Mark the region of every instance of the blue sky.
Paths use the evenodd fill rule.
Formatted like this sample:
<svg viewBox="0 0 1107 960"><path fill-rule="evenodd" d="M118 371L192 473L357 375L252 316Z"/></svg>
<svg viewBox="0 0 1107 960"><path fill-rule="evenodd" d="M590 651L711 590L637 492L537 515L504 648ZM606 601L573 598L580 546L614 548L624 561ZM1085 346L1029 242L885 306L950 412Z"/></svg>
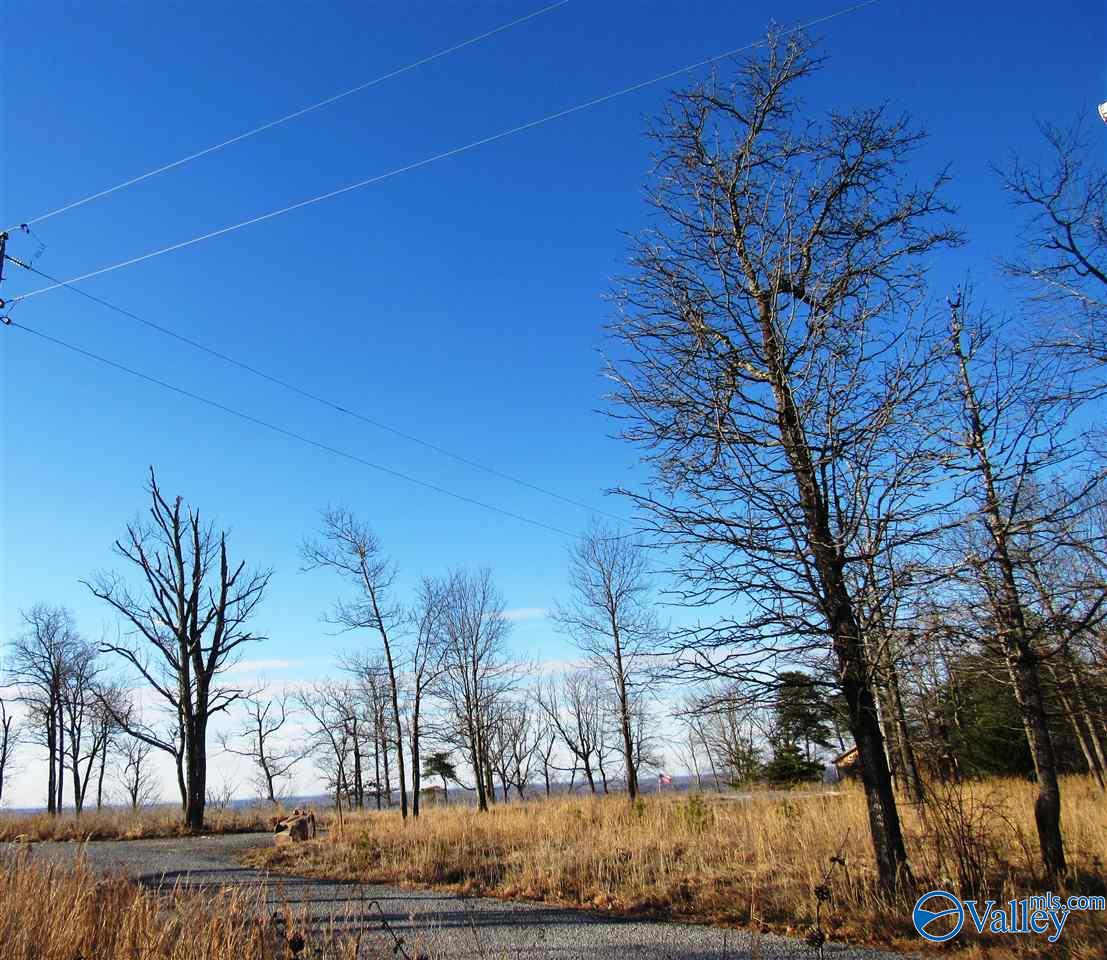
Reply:
<svg viewBox="0 0 1107 960"><path fill-rule="evenodd" d="M625 233L642 226L649 148L642 131L678 81L669 81L478 149L217 239L88 281L87 291L410 433L612 513L628 512L603 491L641 478L634 450L611 438L599 372L607 292L626 261ZM115 563L109 546L143 504L144 471L153 463L166 492L180 493L231 529L233 552L277 571L256 626L270 638L255 656L304 662L293 679L321 671L349 641L330 637L318 620L341 587L323 574L300 574L297 547L327 503L347 504L374 525L407 584L455 565L491 565L511 609L545 610L565 588L565 539L305 447L53 347L17 330L0 330L3 473L0 506L0 639L18 631L19 610L37 601L64 602L93 637L113 623L77 580ZM9 0L4 24L1 221L17 223L541 8L536 3L81 4ZM786 26L833 12L835 3L572 3L262 135L34 226L46 247L34 264L57 277L74 276L434 154L754 40L772 17ZM1103 2L933 4L883 1L818 28L831 61L804 91L811 114L887 101L914 114L933 136L916 159L922 175L948 163L970 246L936 263L937 278L951 284L972 268L989 300L1002 305L1008 292L986 278L995 257L1010 249L1015 222L988 167L1012 150L1038 155L1037 120L1069 121L1106 97ZM574 532L589 513L480 473L281 390L59 289L18 306L18 321L367 459ZM568 654L547 620L518 620L512 642L527 655L555 659ZM43 284L9 265L2 295L9 298ZM9 252L32 257L38 244L17 236Z"/></svg>

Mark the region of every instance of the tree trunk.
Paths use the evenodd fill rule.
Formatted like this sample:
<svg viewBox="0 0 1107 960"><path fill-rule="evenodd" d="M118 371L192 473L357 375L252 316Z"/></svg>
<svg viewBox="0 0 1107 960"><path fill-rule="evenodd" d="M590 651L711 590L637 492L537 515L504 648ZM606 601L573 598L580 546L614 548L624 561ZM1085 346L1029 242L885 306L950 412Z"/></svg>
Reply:
<svg viewBox="0 0 1107 960"><path fill-rule="evenodd" d="M924 790L915 755L900 687L898 670L891 650L885 645L886 655L885 670L891 710L896 731L900 765L903 773L904 785L911 800L917 804L924 801Z"/></svg>
<svg viewBox="0 0 1107 960"><path fill-rule="evenodd" d="M405 764L403 750L403 735L398 695L398 683L391 649L391 645L378 604L376 589L369 588L369 594L384 649L389 678L390 694L394 726L394 739L401 806L402 820L408 817L408 803Z"/></svg>
<svg viewBox="0 0 1107 960"><path fill-rule="evenodd" d="M204 818L206 799L206 721L198 718L193 720L189 730L187 757L187 802L185 814L186 824L191 832L201 832L204 828Z"/></svg>
<svg viewBox="0 0 1107 960"><path fill-rule="evenodd" d="M364 809L364 781L362 768L361 747L360 738L358 732L358 726L355 721L353 728L353 734L354 790L355 803L358 809Z"/></svg>
<svg viewBox="0 0 1107 960"><path fill-rule="evenodd" d="M49 814L53 815L57 812L56 803L56 767L55 763L56 749L56 722L52 704L48 713L46 728L48 753L48 798L47 809Z"/></svg>
<svg viewBox="0 0 1107 960"><path fill-rule="evenodd" d="M630 717L630 707L623 661L621 638L618 621L613 610L610 610L610 621L614 643L616 683L619 711L620 729L623 747L628 798L632 803L638 794L638 785L637 772L634 760L634 753Z"/></svg>
<svg viewBox="0 0 1107 960"><path fill-rule="evenodd" d="M412 790L412 818L418 818L420 811L420 795L421 781L419 729L420 719L420 695L416 689L412 712L410 736L411 740Z"/></svg>
<svg viewBox="0 0 1107 960"><path fill-rule="evenodd" d="M1066 867L1061 826L1061 805L1056 763L1040 681L1039 661L1032 644L1016 575L1008 529L983 424L975 386L969 372L968 361L962 347L962 329L956 305L951 304L952 315L951 326L953 354L958 363L964 414L968 420L969 441L980 483L982 510L999 581L984 589L990 594L999 640L1015 690L1036 772L1039 790L1035 805L1035 817L1044 867L1050 877L1060 877Z"/></svg>
<svg viewBox="0 0 1107 960"><path fill-rule="evenodd" d="M106 760L108 749L108 738L106 735L101 746L99 769L97 786L96 810L101 811L103 802L103 788L105 776Z"/></svg>
<svg viewBox="0 0 1107 960"><path fill-rule="evenodd" d="M485 813L488 809L488 804L482 770L479 739L472 718L468 717L466 721L468 729L468 735L470 750L470 762L473 769L478 802L478 810Z"/></svg>
<svg viewBox="0 0 1107 960"><path fill-rule="evenodd" d="M56 812L62 814L64 807L65 752L65 728L62 703L59 697L56 705L57 717L56 725L57 733L57 751Z"/></svg>
<svg viewBox="0 0 1107 960"><path fill-rule="evenodd" d="M494 784L493 769L491 763L485 754L484 763L484 775L486 782L486 792L490 804L495 804L496 800L496 794Z"/></svg>
<svg viewBox="0 0 1107 960"><path fill-rule="evenodd" d="M1061 826L1061 803L1055 756L1035 658L1031 650L1014 648L1014 638L1007 638L1011 648L1007 653L1008 666L1023 716L1025 728L1038 782L1038 793L1034 809L1040 849L1045 870L1050 877L1059 877L1065 872L1066 864Z"/></svg>
<svg viewBox="0 0 1107 960"><path fill-rule="evenodd" d="M880 887L886 893L895 893L901 877L910 875L904 840L860 630L829 521L829 513L808 446L800 414L788 382L773 319L775 296L771 291L763 295L760 305L761 336L774 396L779 435L795 481L799 505L804 515L806 542L821 579L824 612L837 659L843 691L849 712L851 731L858 750Z"/></svg>
<svg viewBox="0 0 1107 960"><path fill-rule="evenodd" d="M1078 671L1070 656L1069 670L1077 708L1085 724L1090 745L1097 761L1100 772L1100 784L1103 785L1103 775L1107 775L1107 755L1095 721L1088 706L1083 684Z"/></svg>
<svg viewBox="0 0 1107 960"><path fill-rule="evenodd" d="M595 781L590 762L589 757L585 756L581 758L582 760L582 766L592 794L596 794L597 791Z"/></svg>
<svg viewBox="0 0 1107 960"><path fill-rule="evenodd" d="M381 757L380 732L379 727L375 726L374 735L374 790L376 797L376 807L378 811L382 809L381 770Z"/></svg>
<svg viewBox="0 0 1107 960"><path fill-rule="evenodd" d="M384 721L382 712L381 731L381 749L383 765L384 783L384 800L387 807L391 808L393 804L389 755L389 740L387 730L387 723Z"/></svg>
<svg viewBox="0 0 1107 960"><path fill-rule="evenodd" d="M1071 726L1084 758L1088 771L1096 780L1101 791L1105 789L1103 774L1092 748L1081 719L1074 709L1070 697L1066 695L1054 667L1049 664L1048 669L1055 688L1066 716Z"/></svg>
<svg viewBox="0 0 1107 960"><path fill-rule="evenodd" d="M847 649L838 655L844 676L843 691L849 711L851 731L858 750L860 771L865 792L871 836L881 888L887 892L894 892L902 879L909 877L909 867L889 769L873 696L867 684L859 679L859 671L853 654Z"/></svg>

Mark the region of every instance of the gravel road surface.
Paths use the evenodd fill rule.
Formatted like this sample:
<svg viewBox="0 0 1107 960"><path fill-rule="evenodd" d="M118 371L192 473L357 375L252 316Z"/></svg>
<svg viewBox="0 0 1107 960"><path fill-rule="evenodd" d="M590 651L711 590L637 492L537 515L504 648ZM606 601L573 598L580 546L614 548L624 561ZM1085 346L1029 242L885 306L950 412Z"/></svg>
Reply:
<svg viewBox="0 0 1107 960"><path fill-rule="evenodd" d="M241 885L262 890L272 910L282 902L311 916L316 923L366 930L366 947L385 942L380 923L381 913L406 939L408 952L429 957L546 960L600 960L629 957L659 960L674 958L763 958L767 960L815 960L819 954L800 940L762 934L754 944L746 931L727 931L685 924L620 920L586 911L377 885L271 875L242 866L238 859L247 848L273 842L270 833L177 839L33 844L32 856L58 863L72 862L83 850L96 870L120 871L151 886L179 884L213 889ZM834 960L877 960L901 955L827 944L823 955Z"/></svg>

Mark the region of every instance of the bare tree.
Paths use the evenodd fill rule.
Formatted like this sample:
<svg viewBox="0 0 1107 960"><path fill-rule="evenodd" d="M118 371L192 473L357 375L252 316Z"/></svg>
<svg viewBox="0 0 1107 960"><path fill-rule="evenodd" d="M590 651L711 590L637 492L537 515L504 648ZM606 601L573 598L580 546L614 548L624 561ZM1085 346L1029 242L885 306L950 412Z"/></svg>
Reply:
<svg viewBox="0 0 1107 960"><path fill-rule="evenodd" d="M65 693L67 678L86 646L77 631L71 613L66 608L39 604L22 613L25 631L12 642L9 663L9 679L17 688L17 697L29 710L31 721L30 728L47 749L48 762L47 809L52 815L62 810L66 752Z"/></svg>
<svg viewBox="0 0 1107 960"><path fill-rule="evenodd" d="M538 704L575 760L579 762L592 793L597 793L595 773L599 770L602 779L607 780L602 772L604 749L604 696L602 687L594 672L586 670L569 672L560 678L549 678L538 691Z"/></svg>
<svg viewBox="0 0 1107 960"><path fill-rule="evenodd" d="M636 747L633 735L632 702L643 694L646 675L641 668L642 656L656 649L660 633L655 616L648 603L651 586L646 565L644 546L607 525L596 522L570 551L569 579L573 594L570 600L557 606L552 617L587 657L593 666L609 678L614 696L618 729L626 773L626 788L630 801L638 795Z"/></svg>
<svg viewBox="0 0 1107 960"><path fill-rule="evenodd" d="M74 809L78 816L82 813L94 770L99 766L97 781L97 810L102 806L106 755L110 741L117 728L107 701L118 696L118 690L103 686L98 678L103 666L96 660L97 649L92 644L84 644L75 651L74 659L64 676L61 696L64 732L67 741Z"/></svg>
<svg viewBox="0 0 1107 960"><path fill-rule="evenodd" d="M307 716L310 724L309 731L317 765L327 778L329 788L333 791L340 816L344 797L348 808L353 795L349 775L352 744L350 720L355 711L354 696L349 684L322 681L300 689L296 694L296 699Z"/></svg>
<svg viewBox="0 0 1107 960"><path fill-rule="evenodd" d="M399 653L396 647L396 637L405 616L400 608L390 603L389 596L395 573L391 563L384 557L378 540L370 528L357 520L349 510L329 509L323 512L323 539L305 542L302 553L307 569L330 569L353 584L359 594L355 600L336 603L333 620L347 629L367 629L375 632L381 643L388 672L391 699L395 754L399 784L402 818L407 819L408 803L400 705Z"/></svg>
<svg viewBox="0 0 1107 960"><path fill-rule="evenodd" d="M678 666L693 677L767 677L811 658L832 662L849 708L851 731L860 752L871 834L881 888L892 891L908 863L859 621L857 592L869 552L909 548L919 540L921 518L933 512L934 446L923 431L936 391L932 371L933 334L920 314L926 256L960 239L942 220L949 211L940 198L944 174L916 187L905 182L904 163L923 138L906 119L877 108L832 115L820 124L799 107L793 88L818 67L808 40L795 33L769 37L765 55L746 60L733 84L716 80L676 96L655 134L659 150L651 202L659 215L657 228L641 237L635 253L636 274L617 295L621 311L613 329L621 354L608 365L625 437L645 448L655 483L647 492L623 491L646 513L659 542L680 552L674 572L683 602L699 606L741 598L745 614L679 635ZM881 539L874 543L859 535L864 516L881 517Z"/></svg>
<svg viewBox="0 0 1107 960"><path fill-rule="evenodd" d="M443 669L435 690L451 714L456 742L472 766L479 810L484 811L495 800L490 759L490 735L495 706L516 682L516 670L505 654L504 645L510 625L504 616L504 600L492 581L491 572L486 569L476 572L454 571L440 586L442 600L441 623L444 644Z"/></svg>
<svg viewBox="0 0 1107 960"><path fill-rule="evenodd" d="M1065 529L1092 508L1101 479L1089 461L1086 438L1071 425L1078 395L1067 387L1070 378L1051 353L1020 353L1008 343L1009 330L1002 344L993 329L982 321L967 323L961 299L951 302L948 365L951 401L949 470L957 477L971 506L964 528L965 546L961 577L981 594L995 648L1005 663L1016 694L1038 782L1035 816L1043 864L1050 875L1062 875L1065 869L1057 762L1049 725L1049 713L1042 683L1043 662L1055 652L1043 648L1031 621L1028 599L1034 594L1027 575L1037 565L1049 563L1065 542ZM1035 497L1036 488L1061 476L1084 478L1052 498Z"/></svg>
<svg viewBox="0 0 1107 960"><path fill-rule="evenodd" d="M420 810L421 743L425 700L433 691L445 666L445 637L444 620L447 595L440 581L423 578L411 616L411 626L413 637L408 664L410 679L409 737L412 777L412 813L418 818Z"/></svg>
<svg viewBox="0 0 1107 960"><path fill-rule="evenodd" d="M1007 273L1023 283L1033 305L1039 307L1045 321L1044 343L1060 348L1080 365L1100 367L1107 362L1107 167L1103 163L1101 147L1094 145L1086 128L1079 122L1065 129L1043 124L1041 129L1049 156L1045 163L1029 163L1013 156L1000 174L1014 206L1024 214L1022 255L1005 263Z"/></svg>
<svg viewBox="0 0 1107 960"><path fill-rule="evenodd" d="M272 574L247 571L244 560L233 566L228 559L226 534L203 522L199 510L185 506L179 496L170 501L163 496L151 468L148 487L151 500L148 521L128 524L126 538L115 542L115 551L140 573L141 586L134 590L116 574L102 574L85 584L96 597L106 602L120 615L129 632L127 639L104 643L102 649L121 656L166 703L177 720L185 748L186 822L191 830L202 830L207 790L207 735L210 719L245 695L243 690L219 682L235 661L242 646L263 639L247 630L247 623L261 600Z"/></svg>
<svg viewBox="0 0 1107 960"><path fill-rule="evenodd" d="M281 739L291 714L286 694L277 694L272 696L250 695L241 701L244 711L242 720L234 734L221 736L221 745L226 752L248 759L256 768L255 783L270 802L276 804L287 787L292 770L305 756L305 750L290 746Z"/></svg>
<svg viewBox="0 0 1107 960"><path fill-rule="evenodd" d="M149 760L152 747L147 742L131 737L125 737L118 748L120 768L119 780L131 809L135 811L157 800L157 778Z"/></svg>
<svg viewBox="0 0 1107 960"><path fill-rule="evenodd" d="M113 749L121 730L115 718L122 709L127 697L125 692L118 684L98 682L92 691L93 701L90 707L90 721L92 748L92 762L97 766L96 809L101 811L104 801L104 790L109 754Z"/></svg>
<svg viewBox="0 0 1107 960"><path fill-rule="evenodd" d="M545 795L548 799L552 794L553 773L561 769L554 763L554 756L558 741L558 733L556 728L541 708L541 704L536 691L535 696L535 703L540 708L535 720L537 728L536 735L537 744L535 749L536 761L541 770Z"/></svg>
<svg viewBox="0 0 1107 960"><path fill-rule="evenodd" d="M506 699L499 705L493 721L490 752L493 759L493 765L500 779L505 803L509 798L509 788L513 788L520 800L525 799L525 791L539 757L540 743L545 731L534 710L537 704L528 696Z"/></svg>

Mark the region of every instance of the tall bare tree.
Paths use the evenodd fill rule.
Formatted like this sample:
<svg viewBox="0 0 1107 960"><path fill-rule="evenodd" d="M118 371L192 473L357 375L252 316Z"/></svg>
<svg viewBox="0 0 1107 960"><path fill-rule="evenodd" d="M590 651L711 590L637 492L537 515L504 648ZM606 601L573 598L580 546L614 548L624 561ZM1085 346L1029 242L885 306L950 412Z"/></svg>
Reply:
<svg viewBox="0 0 1107 960"><path fill-rule="evenodd" d="M645 558L645 546L608 525L595 522L570 552L569 579L572 597L556 607L552 617L587 657L593 666L609 679L612 688L625 768L626 787L629 799L633 801L638 794L636 754L632 720L635 700L644 695L647 675L642 666L643 656L657 648L661 632L649 603L651 585Z"/></svg>
<svg viewBox="0 0 1107 960"><path fill-rule="evenodd" d="M126 538L115 541L115 552L138 572L140 586L133 588L118 574L101 574L84 585L119 614L127 631L126 636L101 648L124 659L167 705L182 734L185 757L185 821L191 830L203 829L207 787L207 736L210 719L244 696L244 690L220 682L244 645L263 639L250 631L246 625L263 597L271 572L249 572L244 562L230 563L225 533L202 521L199 510L185 505L179 496L170 500L163 496L151 467L148 485L151 504L148 518L128 524Z"/></svg>
<svg viewBox="0 0 1107 960"><path fill-rule="evenodd" d="M410 616L413 639L410 650L408 666L410 692L409 737L412 777L412 816L419 817L420 808L421 746L426 698L432 693L445 667L446 633L444 627L445 606L447 597L443 582L424 577Z"/></svg>
<svg viewBox="0 0 1107 960"><path fill-rule="evenodd" d="M393 566L383 554L377 537L368 526L361 522L347 509L326 509L323 514L323 533L321 539L305 542L302 553L307 569L328 569L337 573L354 586L357 592L356 599L336 603L332 619L347 630L366 629L376 634L380 641L388 672L393 720L394 745L401 803L401 814L405 820L409 812L400 704L400 672L398 637L405 616L401 608L390 601L390 592L395 574Z"/></svg>
<svg viewBox="0 0 1107 960"><path fill-rule="evenodd" d="M47 749L48 763L47 808L50 814L62 812L66 751L65 695L68 678L87 646L78 633L71 614L66 608L38 604L22 613L25 631L11 643L9 663L9 680L18 689L17 698L28 708L32 721L31 728Z"/></svg>
<svg viewBox="0 0 1107 960"><path fill-rule="evenodd" d="M95 658L95 648L88 644L73 661L63 680L62 701L65 734L67 738L74 809L78 816L83 810L88 788L95 766L103 757L112 728L110 717L102 708L98 676L101 669Z"/></svg>
<svg viewBox="0 0 1107 960"><path fill-rule="evenodd" d="M651 197L658 224L635 245L635 273L617 294L621 314L612 327L619 353L608 366L624 436L644 448L653 476L652 490L624 491L646 514L658 540L679 552L675 573L686 604L740 599L750 613L685 633L677 651L684 668L697 676L764 676L817 656L832 663L849 708L850 729L860 751L870 830L882 889L892 891L908 865L857 608L870 552L909 548L919 537L920 518L932 510L933 447L920 432L934 398L930 333L920 308L927 255L958 240L941 197L944 173L916 186L907 181L906 161L923 137L907 119L877 107L815 119L796 100L796 87L819 66L808 39L794 34L769 37L765 53L746 60L731 83L716 79L675 96L654 134L658 150ZM860 537L863 519L880 516L881 538Z"/></svg>
<svg viewBox="0 0 1107 960"><path fill-rule="evenodd" d="M1020 353L1010 342L1010 329L1001 338L993 326L981 319L967 322L961 299L951 302L948 359L951 404L949 469L958 479L971 506L964 530L965 552L962 574L982 594L991 630L1015 691L1038 782L1035 816L1043 864L1050 875L1062 875L1065 869L1058 766L1049 724L1049 711L1043 687L1043 663L1057 652L1045 647L1030 617L1034 567L1051 562L1065 544L1067 528L1094 507L1101 479L1089 459L1086 438L1072 425L1079 395L1067 386L1071 379L1050 353ZM1034 494L1042 484L1072 476L1082 478L1058 496L1043 498Z"/></svg>
<svg viewBox="0 0 1107 960"><path fill-rule="evenodd" d="M474 572L459 570L449 575L440 586L442 602L443 668L435 690L448 709L456 736L452 738L463 751L473 770L476 784L478 808L484 812L495 799L491 788L490 735L496 706L516 683L516 668L506 655L504 647L510 624L504 616L504 600L494 584L489 569Z"/></svg>

